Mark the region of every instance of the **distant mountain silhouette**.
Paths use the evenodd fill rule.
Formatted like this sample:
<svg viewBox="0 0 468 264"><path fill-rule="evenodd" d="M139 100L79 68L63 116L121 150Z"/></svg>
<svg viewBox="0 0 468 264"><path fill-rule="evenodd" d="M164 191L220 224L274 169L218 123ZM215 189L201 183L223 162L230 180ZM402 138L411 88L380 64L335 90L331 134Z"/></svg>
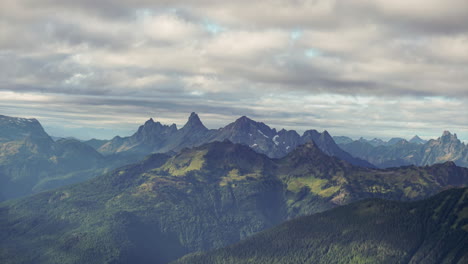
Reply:
<svg viewBox="0 0 468 264"><path fill-rule="evenodd" d="M208 142L228 140L232 142L246 145L258 152L273 158L278 158L283 157L293 150L299 145L312 141L316 143L320 149L328 155L337 157L358 166L369 167L376 167L366 161L353 157L338 147L331 136L327 131L320 133L315 130L307 130L301 137L295 130L279 130L273 129L261 122L257 122L245 116L241 117L234 122L224 127L217 130L210 130L205 127L196 113L192 113L184 127L178 130L175 125L169 126L162 125L158 122L154 123L153 119L148 120L134 135L125 138L117 137L102 145L96 145L96 141L90 141L90 145L96 147L99 152L105 155L119 153L135 153L148 154L155 153L176 152L186 147L198 146Z"/></svg>
<svg viewBox="0 0 468 264"><path fill-rule="evenodd" d="M452 134L448 131L444 131L443 135L437 139L433 139L425 141L416 136L412 138L409 142L405 140L401 140L393 145L384 145L374 146L369 142L359 140L344 144L338 145L343 149L355 157L363 159L381 168L402 166L412 164L420 166L452 161L461 166L468 167L468 147L458 139L456 134Z"/></svg>

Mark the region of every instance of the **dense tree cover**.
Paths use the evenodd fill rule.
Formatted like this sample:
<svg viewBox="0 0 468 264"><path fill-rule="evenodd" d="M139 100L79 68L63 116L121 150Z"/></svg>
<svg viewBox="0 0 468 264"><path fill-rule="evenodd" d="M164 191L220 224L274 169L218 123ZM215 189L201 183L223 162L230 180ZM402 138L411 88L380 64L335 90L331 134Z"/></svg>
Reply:
<svg viewBox="0 0 468 264"><path fill-rule="evenodd" d="M412 263L468 263L468 188L447 191L427 200L409 203L380 200L367 200L334 209L330 211L289 221L279 226L260 233L235 245L203 254L199 253L187 256L172 264L231 264L254 263L258 264L321 263Z"/></svg>

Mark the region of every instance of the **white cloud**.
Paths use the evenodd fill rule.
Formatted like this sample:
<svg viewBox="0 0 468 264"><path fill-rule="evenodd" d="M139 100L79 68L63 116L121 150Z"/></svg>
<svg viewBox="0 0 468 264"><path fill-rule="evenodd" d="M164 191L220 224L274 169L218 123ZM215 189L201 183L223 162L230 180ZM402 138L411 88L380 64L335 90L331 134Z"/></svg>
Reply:
<svg viewBox="0 0 468 264"><path fill-rule="evenodd" d="M139 120L155 111L168 119L185 120L185 112L199 111L210 117L209 123L216 126L236 115L249 114L279 123L305 128L304 119L311 125L326 128L326 124L340 132L353 131L352 125L361 123L369 127L369 133L382 134L413 131L455 129L465 133L467 120L461 114L468 104L468 5L465 0L386 1L354 0L347 1L319 0L284 1L274 0L222 2L209 0L181 1L118 0L114 1L66 0L4 0L0 5L0 91L5 91L18 100L0 98L4 111L12 114L34 112L40 107L46 119L52 113L45 108L59 109L68 103L70 112L67 118L87 107L90 114L103 110L109 114L96 116L96 120L114 118L123 105ZM56 105L37 100L32 104L20 103L23 95L33 99L39 96L58 96L63 103ZM85 96L93 98L90 104L83 104ZM395 109L399 110L400 121L394 118ZM78 120L85 126L86 122L81 116Z"/></svg>

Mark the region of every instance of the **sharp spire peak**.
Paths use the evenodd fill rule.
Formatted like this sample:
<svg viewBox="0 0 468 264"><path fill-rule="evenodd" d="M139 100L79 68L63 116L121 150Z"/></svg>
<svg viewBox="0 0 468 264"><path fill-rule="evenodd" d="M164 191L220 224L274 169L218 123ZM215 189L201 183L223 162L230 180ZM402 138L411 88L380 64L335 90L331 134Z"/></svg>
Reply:
<svg viewBox="0 0 468 264"><path fill-rule="evenodd" d="M184 126L184 128L200 128L207 129L203 124L200 119L197 113L193 112L192 112L189 117L187 122Z"/></svg>

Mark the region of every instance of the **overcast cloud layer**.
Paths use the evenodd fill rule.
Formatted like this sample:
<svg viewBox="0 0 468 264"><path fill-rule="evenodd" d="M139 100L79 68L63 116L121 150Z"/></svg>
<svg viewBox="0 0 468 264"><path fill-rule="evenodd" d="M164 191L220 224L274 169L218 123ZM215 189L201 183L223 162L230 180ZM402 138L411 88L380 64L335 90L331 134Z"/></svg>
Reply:
<svg viewBox="0 0 468 264"><path fill-rule="evenodd" d="M225 125L241 115L246 115L277 128L329 130L334 135L374 137L413 136L436 137L446 130L455 131L462 140L468 140L468 2L464 0L350 0L344 1L322 0L217 1L81 0L1 0L0 8L0 114L38 118L52 135L109 138L117 134L129 135L150 116L165 123L176 123L181 127L191 111L197 111L208 127L215 128Z"/></svg>

